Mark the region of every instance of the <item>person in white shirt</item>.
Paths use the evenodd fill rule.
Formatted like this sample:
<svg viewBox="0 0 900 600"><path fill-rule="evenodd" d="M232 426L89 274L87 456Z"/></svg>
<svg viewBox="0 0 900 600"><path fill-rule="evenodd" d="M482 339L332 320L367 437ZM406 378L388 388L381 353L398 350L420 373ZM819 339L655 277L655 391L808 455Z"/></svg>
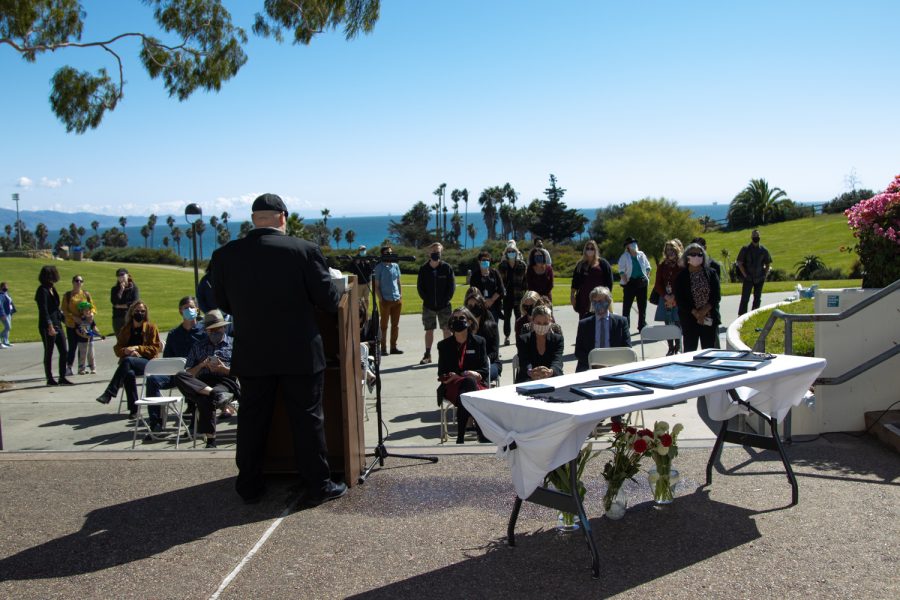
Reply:
<svg viewBox="0 0 900 600"><path fill-rule="evenodd" d="M637 240L629 236L624 243L625 249L618 262L620 282L624 289L622 314L628 319L630 327L630 315L632 305L636 299L639 313L638 322L638 332L646 325L646 310L649 278L651 267L645 254L639 250Z"/></svg>

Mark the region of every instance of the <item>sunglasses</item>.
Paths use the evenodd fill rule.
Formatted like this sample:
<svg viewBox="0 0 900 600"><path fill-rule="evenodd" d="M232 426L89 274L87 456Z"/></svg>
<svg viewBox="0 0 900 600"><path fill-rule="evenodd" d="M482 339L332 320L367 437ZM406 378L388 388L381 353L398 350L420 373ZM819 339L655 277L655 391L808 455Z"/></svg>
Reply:
<svg viewBox="0 0 900 600"><path fill-rule="evenodd" d="M686 255L689 257L703 257L703 254L695 253L690 253Z"/></svg>
<svg viewBox="0 0 900 600"><path fill-rule="evenodd" d="M82 283L85 281L82 279L75 279L74 282L78 283Z"/></svg>

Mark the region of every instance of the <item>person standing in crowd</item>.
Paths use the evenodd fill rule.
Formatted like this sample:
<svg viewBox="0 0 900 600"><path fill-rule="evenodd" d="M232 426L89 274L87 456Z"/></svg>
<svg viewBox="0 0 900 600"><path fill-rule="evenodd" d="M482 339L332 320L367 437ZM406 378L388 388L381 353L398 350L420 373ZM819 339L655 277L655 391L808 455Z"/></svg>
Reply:
<svg viewBox="0 0 900 600"><path fill-rule="evenodd" d="M529 264L526 273L526 286L528 290L536 292L538 295L552 297L552 291L554 283L554 277L553 268L547 262L548 253L541 248L535 246L529 254Z"/></svg>
<svg viewBox="0 0 900 600"><path fill-rule="evenodd" d="M691 243L685 249L681 260L682 270L676 278L675 293L683 335L685 353L697 350L698 340L702 348L715 348L718 335L718 326L721 321L719 306L721 297L719 280L715 273L709 266L707 253L699 244Z"/></svg>
<svg viewBox="0 0 900 600"><path fill-rule="evenodd" d="M519 337L517 345L519 361L519 371L516 378L516 383L524 382L562 375L563 371L563 359L564 339L562 334L551 331L552 310L547 305L536 305L532 312L531 330Z"/></svg>
<svg viewBox="0 0 900 600"><path fill-rule="evenodd" d="M36 290L35 296L38 312L38 326L44 348L43 360L47 386L66 385L74 385L66 377L67 352L66 339L62 326L64 317L60 308L61 302L60 297L55 287L55 283L59 281L59 273L55 266L43 266L39 273L40 286ZM52 375L51 365L54 345L58 351L59 373L59 381L55 380Z"/></svg>
<svg viewBox="0 0 900 600"><path fill-rule="evenodd" d="M490 382L497 381L502 371L502 366L499 355L499 332L497 323L493 318L492 313L487 309L483 295L476 287L470 287L465 294L464 305L477 321L477 330L479 334L485 341L487 354L490 361Z"/></svg>
<svg viewBox="0 0 900 600"><path fill-rule="evenodd" d="M505 294L503 298L502 313L505 340L503 345L509 345L511 328L511 323L515 322L519 316L519 308L524 294L527 290L526 279L525 281L527 267L516 245L515 240L509 240L506 247L504 257L498 267L505 290Z"/></svg>
<svg viewBox="0 0 900 600"><path fill-rule="evenodd" d="M618 262L618 266L621 283L624 289L623 308L623 316L630 322L630 318L632 305L636 299L639 314L638 323L638 332L646 325L646 311L649 277L651 269L649 262L645 254L639 249L637 240L629 236L624 243L625 249Z"/></svg>
<svg viewBox="0 0 900 600"><path fill-rule="evenodd" d="M717 276L719 279L721 285L722 279L722 265L713 258L708 252L705 238L701 237L698 237L693 239L691 243L695 243L700 245L703 249L706 254L709 261L709 266L715 271Z"/></svg>
<svg viewBox="0 0 900 600"><path fill-rule="evenodd" d="M163 351L163 358L187 358L193 345L204 336L203 326L198 322L198 309L196 299L192 296L185 296L179 300L178 310L183 322L167 333L166 340ZM175 388L176 384L174 376L152 375L146 379L146 391L148 397L161 397L161 391ZM144 440L152 439L152 434L161 432L163 427L161 406L148 406L148 424L151 432ZM189 404L189 411L194 408Z"/></svg>
<svg viewBox="0 0 900 600"><path fill-rule="evenodd" d="M753 296L752 310L760 308L762 289L773 261L768 250L760 244L760 233L757 229L751 232L751 243L741 248L736 260L736 264L743 278L742 292L738 312L738 316L745 314L748 309L748 302L752 290Z"/></svg>
<svg viewBox="0 0 900 600"><path fill-rule="evenodd" d="M117 342L114 348L114 353L120 360L117 368L106 389L95 401L108 405L118 392L120 387L124 386L129 412L129 418L134 419L136 415L137 386L136 377L143 374L147 362L157 356L162 348L157 326L151 322L147 305L139 299L130 305L126 313L126 324L117 332Z"/></svg>
<svg viewBox="0 0 900 600"><path fill-rule="evenodd" d="M96 338L103 340L106 338L98 331L94 318L94 307L90 302L84 301L78 304L80 316L76 330L78 365L78 374L83 375L89 373L96 374L96 367L93 343Z"/></svg>
<svg viewBox="0 0 900 600"><path fill-rule="evenodd" d="M552 258L549 252L545 247L542 238L535 238L534 243L534 248L540 249L543 253L545 257L545 264L552 267Z"/></svg>
<svg viewBox="0 0 900 600"><path fill-rule="evenodd" d="M84 301L93 305L90 293L83 289L84 280L81 275L76 274L72 279L72 289L66 292L63 296L61 307L65 320L68 347L66 376L72 376L76 354L81 340L77 332L81 322L81 311L78 306Z"/></svg>
<svg viewBox="0 0 900 600"><path fill-rule="evenodd" d="M570 303L582 319L590 316L594 313L591 308L591 293L596 287L601 286L611 289L613 284L611 265L600 255L598 246L594 240L588 240L583 247L583 255L576 265L573 273L570 296Z"/></svg>
<svg viewBox="0 0 900 600"><path fill-rule="evenodd" d="M458 426L456 444L463 444L466 430L470 414L459 399L462 394L487 388L488 370L488 360L485 339L475 333L478 329L477 320L467 308L459 308L452 312L449 322L453 335L438 342L438 379L440 383L438 390L438 405L444 397L456 407ZM480 428L475 422L479 442L487 442Z"/></svg>
<svg viewBox="0 0 900 600"><path fill-rule="evenodd" d="M216 408L225 408L234 399L238 399L240 394L240 386L237 379L230 374L233 349L233 339L226 331L228 324L219 310L215 309L206 313L203 320L204 335L194 343L187 357L185 369L174 376L176 385L185 398L195 405L198 419L197 432L205 436L207 449L216 448Z"/></svg>
<svg viewBox="0 0 900 600"><path fill-rule="evenodd" d="M12 324L12 315L16 312L16 308L9 293L7 282L0 282L0 325L4 326L0 334L0 348L9 348L13 345L9 340L9 336Z"/></svg>
<svg viewBox="0 0 900 600"><path fill-rule="evenodd" d="M348 270L357 277L358 298L364 302L364 309L368 314L369 306L369 296L370 292L369 283L372 278L373 272L373 266L372 262L367 256L367 247L364 245L360 245L356 254L350 262Z"/></svg>
<svg viewBox="0 0 900 600"><path fill-rule="evenodd" d="M127 319L126 314L131 304L140 299L139 288L134 282L127 269L121 268L116 271L117 279L117 284L112 287L110 295L113 311L112 315L113 329L113 334L118 335L120 329L125 326Z"/></svg>
<svg viewBox="0 0 900 600"><path fill-rule="evenodd" d="M432 363L431 352L435 328L439 325L445 339L451 335L448 326L451 310L451 303L455 290L455 277L452 267L442 259L443 246L437 242L433 242L429 248L430 252L429 260L423 264L418 273L417 284L418 293L423 302L422 320L425 331L425 351L419 365Z"/></svg>
<svg viewBox="0 0 900 600"><path fill-rule="evenodd" d="M577 359L576 373L590 369L588 360L590 351L596 348L631 347L630 335L627 320L623 317L612 313L612 299L611 290L604 286L597 286L590 293L592 315L579 321L578 325L575 348L575 355Z"/></svg>
<svg viewBox="0 0 900 600"><path fill-rule="evenodd" d="M265 492L263 466L276 397L280 393L286 407L293 435L297 468L305 489L302 501L309 507L344 496L348 486L332 481L327 456L322 399L326 361L323 342L315 317L316 308L332 314L337 313L340 297L332 281L325 259L318 245L286 234L287 207L279 196L266 193L253 200L251 217L254 227L246 236L217 249L212 256L213 289L220 309L233 317L234 342L230 375L238 377L241 387L241 403L238 423L236 461L239 470L235 491L248 503L258 502ZM291 325L281 333L273 330L272 315L278 315Z"/></svg>
<svg viewBox="0 0 900 600"><path fill-rule="evenodd" d="M491 313L495 322L499 322L502 315L502 300L506 293L503 279L498 270L491 267L491 254L487 251L481 251L478 256L478 269L473 272L470 281L470 285L477 288L482 294L485 306Z"/></svg>
<svg viewBox="0 0 900 600"><path fill-rule="evenodd" d="M677 238L664 243L663 255L664 259L658 266L654 287L654 291L658 296L655 320L664 322L666 325L679 324L679 316L674 292L675 282L682 269L680 261L683 250L681 242ZM680 340L667 340L668 344L667 356L673 355L680 352L681 344Z"/></svg>
<svg viewBox="0 0 900 600"><path fill-rule="evenodd" d="M393 249L389 246L383 246L381 250L381 261L375 266L371 280L375 294L380 303L381 355L387 355L387 336L388 322L390 321L391 329L390 344L392 354L403 354L397 345L399 336L399 324L402 308L401 272L394 256Z"/></svg>
<svg viewBox="0 0 900 600"><path fill-rule="evenodd" d="M204 314L217 309L218 307L212 287L211 270L208 264L204 275L198 283L196 291L196 304L200 311Z"/></svg>

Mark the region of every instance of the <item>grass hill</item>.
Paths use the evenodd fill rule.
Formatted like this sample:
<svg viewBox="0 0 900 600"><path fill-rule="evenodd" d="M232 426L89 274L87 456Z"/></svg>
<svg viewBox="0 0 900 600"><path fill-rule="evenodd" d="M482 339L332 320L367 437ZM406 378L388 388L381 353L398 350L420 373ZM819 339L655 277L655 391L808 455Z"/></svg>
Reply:
<svg viewBox="0 0 900 600"><path fill-rule="evenodd" d="M793 275L797 269L794 265L806 256L813 254L818 256L828 268L840 268L844 276L848 276L857 257L856 253L840 252L840 246L849 247L856 243L845 216L840 214L829 214L763 226L759 227L762 243L769 251L773 259L773 268L783 269ZM722 263L722 248L729 250L729 261L734 261L741 247L750 243L750 229L733 232L711 232L704 234L710 255Z"/></svg>

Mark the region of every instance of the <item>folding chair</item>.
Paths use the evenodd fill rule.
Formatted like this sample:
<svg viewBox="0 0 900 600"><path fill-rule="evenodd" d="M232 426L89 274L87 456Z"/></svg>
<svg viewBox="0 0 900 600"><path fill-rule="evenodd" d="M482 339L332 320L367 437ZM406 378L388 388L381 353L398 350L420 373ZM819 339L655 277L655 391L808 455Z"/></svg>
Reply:
<svg viewBox="0 0 900 600"><path fill-rule="evenodd" d="M123 403L126 403L127 401L125 390L125 386L121 385L119 393L119 400L116 414L120 414ZM165 340L161 340L161 345L159 354L156 356L162 356L165 346ZM143 378L145 376L137 375L136 378L139 377Z"/></svg>
<svg viewBox="0 0 900 600"><path fill-rule="evenodd" d="M676 325L655 325L653 326L647 326L642 329L640 333L641 345L641 358L645 361L645 351L644 349L646 342L660 341L665 340L681 340L682 336L682 332L680 327Z"/></svg>
<svg viewBox="0 0 900 600"><path fill-rule="evenodd" d="M456 408L450 401L445 398L442 398L440 412L441 433L440 438L441 443L447 442L449 438L449 423L456 420ZM495 387L495 383L490 380L490 360L488 357L488 377L487 382L489 388Z"/></svg>
<svg viewBox="0 0 900 600"><path fill-rule="evenodd" d="M592 369L637 362L637 355L633 348L627 347L613 347L611 348L595 348L589 353L588 362ZM643 427L643 411L638 411L638 421ZM592 435L597 438L601 433L599 426L595 429ZM629 413L626 418L630 421L633 413Z"/></svg>
<svg viewBox="0 0 900 600"><path fill-rule="evenodd" d="M185 369L186 358L156 358L149 360L145 367L143 381L139 400L135 402L137 414L135 420L132 449L135 448L138 430L141 426L145 427L153 439L157 437L152 431L149 424L143 417L142 406L159 406L163 411L163 424L167 423L169 410L173 412L177 420L177 427L175 445L175 449L178 449L180 438L183 430L191 438L191 431L183 421L184 403L184 397L180 395L171 395L152 397L145 396L147 377L156 375L163 376L172 376Z"/></svg>

